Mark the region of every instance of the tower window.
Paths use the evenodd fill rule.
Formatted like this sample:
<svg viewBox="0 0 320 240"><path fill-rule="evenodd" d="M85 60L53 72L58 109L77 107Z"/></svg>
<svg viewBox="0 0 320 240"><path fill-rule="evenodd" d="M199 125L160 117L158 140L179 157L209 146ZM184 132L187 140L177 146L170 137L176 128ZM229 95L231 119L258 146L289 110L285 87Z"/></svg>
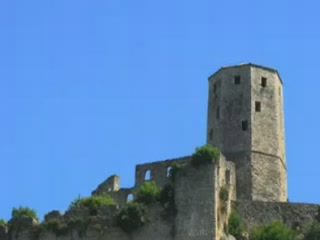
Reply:
<svg viewBox="0 0 320 240"><path fill-rule="evenodd" d="M241 79L239 75L235 76L234 77L234 84L236 85L240 84L240 81Z"/></svg>
<svg viewBox="0 0 320 240"><path fill-rule="evenodd" d="M216 93L217 85L215 83L213 86L213 93Z"/></svg>
<svg viewBox="0 0 320 240"><path fill-rule="evenodd" d="M220 107L218 107L216 111L216 119L218 119L219 121L220 117Z"/></svg>
<svg viewBox="0 0 320 240"><path fill-rule="evenodd" d="M242 121L242 129L243 131L247 131L248 129L248 121L246 120L244 121Z"/></svg>
<svg viewBox="0 0 320 240"><path fill-rule="evenodd" d="M262 87L266 87L267 85L267 78L263 77L261 79L261 85Z"/></svg>
<svg viewBox="0 0 320 240"><path fill-rule="evenodd" d="M261 102L257 102L259 101L255 102L255 111L257 112L261 112Z"/></svg>
<svg viewBox="0 0 320 240"><path fill-rule="evenodd" d="M210 141L212 140L213 136L213 129L210 129L209 137Z"/></svg>

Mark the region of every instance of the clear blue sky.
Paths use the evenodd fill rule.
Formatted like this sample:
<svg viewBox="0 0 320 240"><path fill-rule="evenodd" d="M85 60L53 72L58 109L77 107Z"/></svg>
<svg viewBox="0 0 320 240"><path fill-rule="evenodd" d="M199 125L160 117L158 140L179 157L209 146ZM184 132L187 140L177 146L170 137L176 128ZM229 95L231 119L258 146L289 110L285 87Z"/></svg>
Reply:
<svg viewBox="0 0 320 240"><path fill-rule="evenodd" d="M295 1L290 0L276 1L235 0L223 1L201 0L197 1L103 0L90 1L78 0L32 0L26 1L0 0L0 181L1 185L0 204L0 218L10 219L12 207L28 206L36 209L41 217L47 212L53 209L64 211L77 195L86 196L111 174L120 174L122 187L133 186L135 164L177 157L191 154L195 147L205 143L207 100L207 77L223 65L251 62L277 68L284 82L286 133L289 195L290 201L320 203L320 160L319 156L320 118L320 81L318 71L320 67L320 29L319 0Z"/></svg>

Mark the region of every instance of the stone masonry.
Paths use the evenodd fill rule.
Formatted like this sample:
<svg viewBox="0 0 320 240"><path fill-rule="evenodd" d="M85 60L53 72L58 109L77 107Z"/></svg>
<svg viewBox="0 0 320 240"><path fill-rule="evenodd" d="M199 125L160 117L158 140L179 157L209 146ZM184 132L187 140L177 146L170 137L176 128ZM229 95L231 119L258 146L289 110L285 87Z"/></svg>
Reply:
<svg viewBox="0 0 320 240"><path fill-rule="evenodd" d="M0 225L0 240L151 240L209 240L232 239L225 236L225 228L228 224L228 218L233 208L240 214L247 231L259 225L266 224L276 220L282 221L290 227L294 228L298 227L303 230L306 225L313 221L320 221L320 206L315 204L287 203L287 172L286 167L282 80L277 70L262 66L248 63L245 64L221 68L209 78L208 97L208 108L206 142L220 149L220 157L215 162L196 167L191 164L191 156L137 165L135 171L135 185L130 188L120 188L120 176L112 175L103 182L92 192L92 196L109 195L117 202L116 206L100 208L95 216L90 216L88 208L70 209L62 215L59 211L53 211L46 215L44 222L63 224L68 221L76 219L90 219L90 224L81 230L72 229L62 235L50 230L40 231L42 226L29 216L11 220L9 226ZM153 181L161 188L171 181L169 174L174 162L182 166L175 176L173 184L174 202L176 209L175 213L165 215L165 209L157 202L148 206L148 221L141 227L130 233L124 232L116 223L115 215L117 211L135 198L135 192L145 181ZM221 198L221 193L228 194Z"/></svg>

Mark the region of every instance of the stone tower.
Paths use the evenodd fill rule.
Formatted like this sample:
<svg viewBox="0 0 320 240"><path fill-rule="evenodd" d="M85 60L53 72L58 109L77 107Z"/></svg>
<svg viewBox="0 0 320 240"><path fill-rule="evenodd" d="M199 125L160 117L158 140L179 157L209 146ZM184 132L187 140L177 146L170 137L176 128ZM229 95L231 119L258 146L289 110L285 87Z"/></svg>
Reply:
<svg viewBox="0 0 320 240"><path fill-rule="evenodd" d="M211 76L209 78L208 122L207 123L207 143L218 147L228 160L232 161L236 164L237 192L237 198L259 201L278 201L283 202L287 201L287 175L285 153L283 104L282 81L277 71L271 68L261 66L249 63L235 66L223 67Z"/></svg>

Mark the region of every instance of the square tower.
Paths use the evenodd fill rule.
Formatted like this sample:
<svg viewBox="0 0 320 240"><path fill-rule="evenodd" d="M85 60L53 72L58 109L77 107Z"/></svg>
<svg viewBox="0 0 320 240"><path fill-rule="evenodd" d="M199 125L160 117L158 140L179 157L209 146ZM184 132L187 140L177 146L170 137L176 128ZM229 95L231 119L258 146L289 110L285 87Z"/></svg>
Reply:
<svg viewBox="0 0 320 240"><path fill-rule="evenodd" d="M282 81L277 71L271 68L261 66L249 63L240 65L221 68L209 78L208 120L207 125L207 143L218 147L228 160L232 161L236 164L237 184L237 198L261 201L278 201L282 202L287 201L287 178L285 153L283 105Z"/></svg>

